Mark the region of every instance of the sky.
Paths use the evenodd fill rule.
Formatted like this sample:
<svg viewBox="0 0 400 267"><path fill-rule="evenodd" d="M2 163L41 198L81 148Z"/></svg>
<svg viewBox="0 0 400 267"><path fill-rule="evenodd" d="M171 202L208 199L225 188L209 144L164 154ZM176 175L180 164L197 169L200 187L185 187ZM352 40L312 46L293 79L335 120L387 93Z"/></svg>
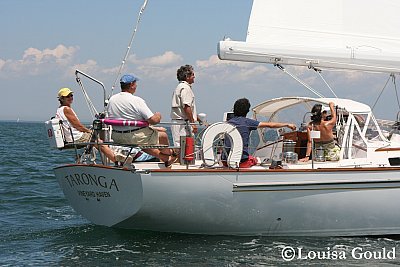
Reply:
<svg viewBox="0 0 400 267"><path fill-rule="evenodd" d="M0 89L2 93L0 108L0 120L44 121L53 116L58 106L57 93L60 88L69 87L75 92L73 107L81 121L92 121L81 90L75 79L74 70L78 69L103 82L109 96L112 92L111 88L118 76L118 69L127 49L143 0L128 0L108 1L104 0L66 1L42 0L0 0ZM182 65L189 64L194 66L196 77L193 87L196 97L197 111L206 113L209 123L221 120L224 112L231 110L234 102L238 98L247 97L253 106L267 99L283 96L313 96L310 92L276 68L267 64L220 61L217 56L217 43L225 37L240 41L245 41L252 0L149 0L122 72L136 74L140 79L136 94L145 99L152 112L161 111L163 121L170 121L169 115L172 92L177 85L176 70ZM324 72L324 77L339 97L354 99L372 106L385 84L388 76L379 74ZM378 118L395 119L399 110L393 85L388 85L374 110ZM292 68L292 71L326 96L332 96L314 73L303 68ZM87 92L99 112L103 110L102 89L90 81L81 79ZM120 90L118 84L113 93Z"/></svg>

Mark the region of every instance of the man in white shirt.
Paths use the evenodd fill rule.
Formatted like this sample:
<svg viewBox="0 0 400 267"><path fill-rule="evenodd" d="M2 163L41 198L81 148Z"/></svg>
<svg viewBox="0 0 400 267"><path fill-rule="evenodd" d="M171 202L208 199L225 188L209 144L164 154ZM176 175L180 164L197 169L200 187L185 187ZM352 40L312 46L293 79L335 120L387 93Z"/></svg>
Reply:
<svg viewBox="0 0 400 267"><path fill-rule="evenodd" d="M171 116L172 122L177 124L171 126L171 130L174 143L174 146L180 146L180 136L186 136L187 134L184 123L187 119L190 123L194 123L199 120L197 114L195 100L195 96L192 90L192 85L194 82L195 76L193 68L191 65L185 65L180 67L177 71L177 78L179 83L173 93L171 107ZM197 126L192 124L193 133L197 133Z"/></svg>
<svg viewBox="0 0 400 267"><path fill-rule="evenodd" d="M121 92L112 96L109 101L107 109L109 119L118 119L142 121L146 121L151 125L158 124L161 120L161 116L160 112L153 113L142 98L134 95L136 91L138 78L130 74L124 75L120 78ZM164 128L158 127L157 128L151 127L121 126L113 126L112 139L117 143L124 144L147 145L155 145L160 144L165 145L169 145L168 137ZM171 153L170 149L144 149L145 152L158 158L164 162L166 167L169 167L178 160L175 154Z"/></svg>

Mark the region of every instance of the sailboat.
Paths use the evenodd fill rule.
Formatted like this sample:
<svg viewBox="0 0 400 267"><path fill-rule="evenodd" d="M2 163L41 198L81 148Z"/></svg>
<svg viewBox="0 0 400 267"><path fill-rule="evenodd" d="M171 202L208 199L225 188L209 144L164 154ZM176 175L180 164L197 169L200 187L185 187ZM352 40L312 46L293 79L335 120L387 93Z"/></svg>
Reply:
<svg viewBox="0 0 400 267"><path fill-rule="evenodd" d="M286 152L296 153L300 157L304 154L303 143L307 138L304 129L288 133L281 129L257 130L257 141L253 154L260 159L261 164L246 169L238 167L242 151L242 141L235 127L226 122L218 122L210 125L204 132L196 151L200 155L193 160L175 164L168 170L161 162L136 162L129 168L111 165L104 161L85 160L85 154L81 155L79 162L56 167L55 174L65 196L75 211L94 224L120 228L198 234L221 235L312 236L347 236L392 235L400 234L400 136L396 122L386 122L386 126L376 118L368 105L350 99L325 97L317 93L317 97L299 96L274 98L261 102L252 109L254 118L266 118L270 121L278 120L288 114L299 114L298 123L306 123L306 114L315 103L326 105L335 102L338 119L336 127L335 138L340 148L340 159L336 161L314 160L304 163L283 157ZM218 54L221 60L231 60L272 64L280 71L288 72L285 66L292 65L313 69L342 69L381 72L393 75L399 73L400 61L399 3L386 0L338 0L332 1L254 0L250 16L246 41L221 40L218 45ZM221 136L230 137L232 146L226 167L219 165L217 141ZM99 131L108 131L108 126L104 123ZM275 168L277 162L281 163L281 168Z"/></svg>

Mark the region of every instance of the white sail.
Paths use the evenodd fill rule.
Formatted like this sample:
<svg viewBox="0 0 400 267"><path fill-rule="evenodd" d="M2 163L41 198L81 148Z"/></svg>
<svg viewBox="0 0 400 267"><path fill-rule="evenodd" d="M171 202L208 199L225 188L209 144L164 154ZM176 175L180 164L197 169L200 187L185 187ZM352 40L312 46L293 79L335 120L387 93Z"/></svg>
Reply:
<svg viewBox="0 0 400 267"><path fill-rule="evenodd" d="M399 73L400 69L400 2L387 0L327 0L323 1L311 0L283 0L279 1L265 0L254 0L248 27L246 42L239 42L227 40L219 42L218 53L221 59L307 66L312 66L320 68L334 68Z"/></svg>

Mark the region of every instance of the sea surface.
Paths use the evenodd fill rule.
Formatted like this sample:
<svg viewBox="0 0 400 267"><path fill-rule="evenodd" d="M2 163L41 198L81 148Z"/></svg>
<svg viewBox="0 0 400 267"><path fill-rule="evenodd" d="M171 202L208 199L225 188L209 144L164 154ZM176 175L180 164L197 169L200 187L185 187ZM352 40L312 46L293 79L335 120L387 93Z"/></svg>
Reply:
<svg viewBox="0 0 400 267"><path fill-rule="evenodd" d="M305 237L301 238L284 238L191 235L115 229L94 225L77 214L68 204L54 176L53 168L62 164L72 162L73 158L73 151L58 151L49 148L45 130L43 123L9 122L0 122L0 162L0 266L279 266L284 265L289 266L308 265L342 266L377 265L388 266L400 264L400 238L379 237L335 238L328 237L322 238Z"/></svg>

